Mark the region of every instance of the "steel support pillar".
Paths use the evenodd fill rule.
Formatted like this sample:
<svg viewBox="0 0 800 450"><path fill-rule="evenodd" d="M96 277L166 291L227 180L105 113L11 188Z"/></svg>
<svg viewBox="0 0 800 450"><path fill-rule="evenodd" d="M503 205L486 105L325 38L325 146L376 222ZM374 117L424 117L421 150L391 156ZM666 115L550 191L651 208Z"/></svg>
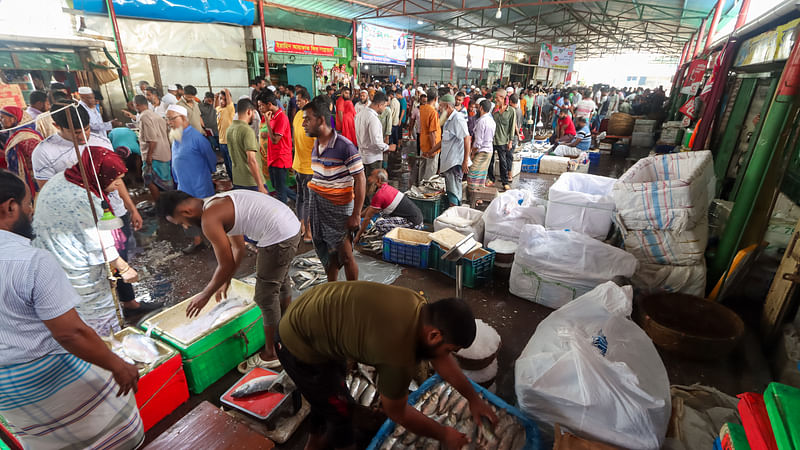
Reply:
<svg viewBox="0 0 800 450"><path fill-rule="evenodd" d="M265 78L271 83L268 58L268 54L266 36L264 14L264 9L263 0L259 0L258 3L260 26L262 45L262 49L264 61L264 66Z"/></svg>
<svg viewBox="0 0 800 450"><path fill-rule="evenodd" d="M704 53L711 45L716 28L720 19L721 14L723 6L724 0L718 0L715 8L714 13L708 32L703 50Z"/></svg>
<svg viewBox="0 0 800 450"><path fill-rule="evenodd" d="M506 56L506 51L504 48L503 55L503 60L501 65L500 78L499 76L500 80L501 86L502 84L503 77L504 71L505 62Z"/></svg>
<svg viewBox="0 0 800 450"><path fill-rule="evenodd" d="M449 82L453 82L454 73L454 69L455 49L455 41L453 41L451 47L451 60L450 71Z"/></svg>
<svg viewBox="0 0 800 450"><path fill-rule="evenodd" d="M746 21L749 8L750 0L743 0L740 9L734 29L734 31L739 29L744 25Z"/></svg>
<svg viewBox="0 0 800 450"><path fill-rule="evenodd" d="M357 24L356 20L352 20L352 31L353 53L353 61L355 61L354 67L352 68L355 81L357 85L359 82L359 68L357 54ZM413 72L413 58L412 60L412 74Z"/></svg>
<svg viewBox="0 0 800 450"><path fill-rule="evenodd" d="M412 83L416 83L415 68L415 60L416 56L415 47L416 41L416 34L412 32L412 49L410 69L411 73L411 79Z"/></svg>
<svg viewBox="0 0 800 450"><path fill-rule="evenodd" d="M692 59L695 59L698 54L700 50L701 43L703 39L707 20L707 18L702 20L702 22L700 27L698 31L697 39L693 49Z"/></svg>

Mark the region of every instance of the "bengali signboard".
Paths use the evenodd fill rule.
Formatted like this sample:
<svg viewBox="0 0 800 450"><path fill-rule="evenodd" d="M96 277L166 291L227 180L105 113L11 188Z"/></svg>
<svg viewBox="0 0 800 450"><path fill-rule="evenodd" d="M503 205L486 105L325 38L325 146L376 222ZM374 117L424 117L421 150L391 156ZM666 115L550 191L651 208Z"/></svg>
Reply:
<svg viewBox="0 0 800 450"><path fill-rule="evenodd" d="M565 70L571 73L573 69L576 46L574 45L567 47L560 47L547 44L541 44L541 47L538 66L552 69Z"/></svg>
<svg viewBox="0 0 800 450"><path fill-rule="evenodd" d="M681 94L687 94L694 96L697 92L703 79L707 64L707 60L701 59L697 59L692 61L687 74L684 79L682 87L680 91Z"/></svg>
<svg viewBox="0 0 800 450"><path fill-rule="evenodd" d="M384 28L362 23L359 24L361 35L361 59L365 62L370 62L386 64L405 65L407 60L407 32Z"/></svg>
<svg viewBox="0 0 800 450"><path fill-rule="evenodd" d="M288 42L268 40L268 51L273 53L296 54L320 56L327 56L331 57L335 56L335 48L326 46Z"/></svg>

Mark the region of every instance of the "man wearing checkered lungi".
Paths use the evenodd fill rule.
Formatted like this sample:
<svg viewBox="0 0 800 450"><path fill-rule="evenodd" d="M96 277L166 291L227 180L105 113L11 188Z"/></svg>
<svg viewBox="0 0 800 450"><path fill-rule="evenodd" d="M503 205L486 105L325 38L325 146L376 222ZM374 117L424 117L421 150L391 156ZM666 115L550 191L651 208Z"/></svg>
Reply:
<svg viewBox="0 0 800 450"><path fill-rule="evenodd" d="M368 179L368 183L377 187L376 191L372 198L371 202L362 215L363 219L359 230L353 242L358 242L365 231L369 228L373 218L377 213L381 216L371 225L378 233L385 234L395 228L423 229L423 213L413 202L395 188L388 184L388 175L385 169L374 169Z"/></svg>

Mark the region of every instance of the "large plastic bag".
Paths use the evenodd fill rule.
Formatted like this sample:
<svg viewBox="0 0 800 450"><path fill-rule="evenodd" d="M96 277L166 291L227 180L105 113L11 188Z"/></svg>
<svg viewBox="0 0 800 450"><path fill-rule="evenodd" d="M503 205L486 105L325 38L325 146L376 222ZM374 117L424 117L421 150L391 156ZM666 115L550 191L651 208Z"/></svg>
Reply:
<svg viewBox="0 0 800 450"><path fill-rule="evenodd" d="M620 227L625 250L633 254L641 263L682 266L696 265L702 262L708 241L708 219L702 219L695 228L681 232L677 232L669 230L628 230Z"/></svg>
<svg viewBox="0 0 800 450"><path fill-rule="evenodd" d="M496 239L518 242L521 231L525 224L545 224L546 200L535 197L531 191L514 189L504 192L494 199L487 208L484 214L483 219L485 225L484 236L484 242L488 243Z"/></svg>
<svg viewBox="0 0 800 450"><path fill-rule="evenodd" d="M467 206L452 206L434 220L434 231L439 231L445 228L449 228L466 235L473 233L476 240L483 243L484 233L484 224L482 219L484 212L479 210L473 209Z"/></svg>
<svg viewBox="0 0 800 450"><path fill-rule="evenodd" d="M712 201L716 188L712 154L709 150L704 150L646 157L640 160L621 176L613 188L613 195L617 210L628 230L654 229L680 232L695 228L700 221L707 217L708 208Z"/></svg>
<svg viewBox="0 0 800 450"><path fill-rule="evenodd" d="M596 239L605 239L611 226L615 204L611 192L616 179L581 173L568 172L562 174L549 190L548 205L546 214L545 225L548 229L568 229L584 233Z"/></svg>
<svg viewBox="0 0 800 450"><path fill-rule="evenodd" d="M538 420L551 424L558 423L576 435L631 449L659 449L664 439L671 410L669 383L665 367L649 337L629 318L632 308L632 287L618 287L614 282L607 282L554 312L540 323L515 365L515 389L520 409Z"/></svg>
<svg viewBox="0 0 800 450"><path fill-rule="evenodd" d="M521 234L509 280L509 291L515 295L553 308L557 308L593 289L598 285L619 276L632 277L636 271L638 263L634 256L623 250L606 244L580 232L559 230L546 230L540 225L526 225Z"/></svg>

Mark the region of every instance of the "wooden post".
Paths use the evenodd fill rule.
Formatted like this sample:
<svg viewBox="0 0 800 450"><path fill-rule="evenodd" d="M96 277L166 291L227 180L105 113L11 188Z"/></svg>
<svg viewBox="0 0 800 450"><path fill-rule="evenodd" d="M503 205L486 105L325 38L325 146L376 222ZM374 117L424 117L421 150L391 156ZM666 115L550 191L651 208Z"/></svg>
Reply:
<svg viewBox="0 0 800 450"><path fill-rule="evenodd" d="M262 42L262 48L264 63L265 78L271 82L270 75L269 67L267 46L266 37L264 15L264 11L263 0L259 0L258 2L260 22L260 26Z"/></svg>

